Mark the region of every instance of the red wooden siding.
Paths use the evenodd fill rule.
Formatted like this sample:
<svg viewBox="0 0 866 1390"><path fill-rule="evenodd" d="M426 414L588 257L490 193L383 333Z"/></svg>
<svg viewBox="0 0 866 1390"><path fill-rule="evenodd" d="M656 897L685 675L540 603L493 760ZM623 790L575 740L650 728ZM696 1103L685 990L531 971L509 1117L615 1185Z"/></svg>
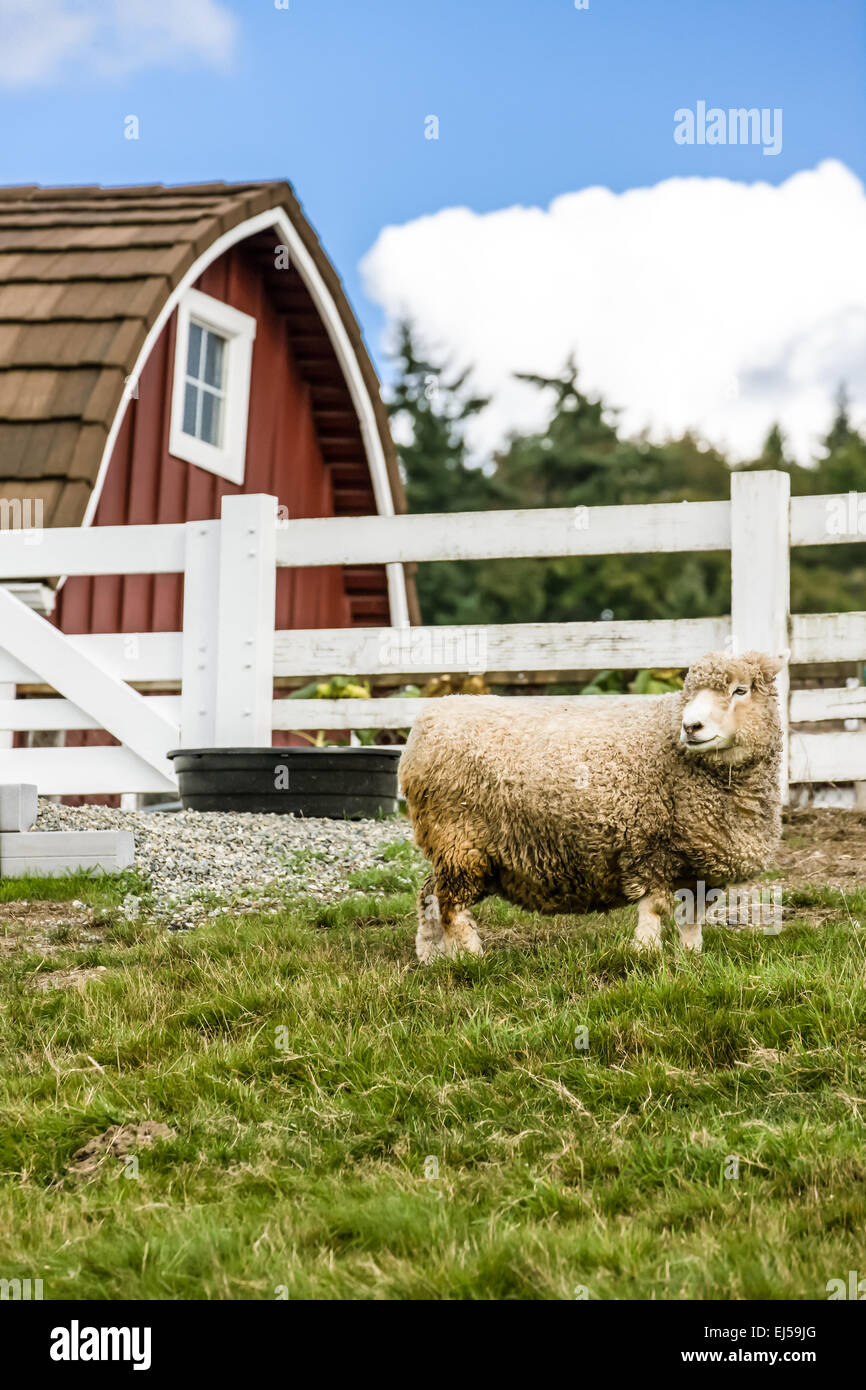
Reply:
<svg viewBox="0 0 866 1390"><path fill-rule="evenodd" d="M116 443L95 517L95 525L176 522L219 517L222 495L243 492L274 493L292 517L329 516L335 512L331 473L321 454L309 385L304 379L292 350L287 320L275 306L263 264L252 249L242 244L230 250L203 273L195 287L256 318L257 332L253 350L245 482L241 487L168 454L176 321L173 315L159 338L141 375L138 399L131 402ZM182 579L180 575L70 578L59 593L55 621L66 632L178 631L182 622ZM348 593L342 570L330 569L278 571L276 624L278 628L336 627L387 620L387 612L365 611L362 597Z"/></svg>

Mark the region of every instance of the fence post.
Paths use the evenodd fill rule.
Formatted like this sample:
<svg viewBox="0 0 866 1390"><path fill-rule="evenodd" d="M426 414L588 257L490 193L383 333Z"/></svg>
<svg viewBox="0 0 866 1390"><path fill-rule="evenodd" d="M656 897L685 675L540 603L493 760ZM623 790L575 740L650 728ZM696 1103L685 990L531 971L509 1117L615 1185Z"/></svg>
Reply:
<svg viewBox="0 0 866 1390"><path fill-rule="evenodd" d="M183 622L181 724L181 745L185 747L207 747L215 745L216 714L218 643L218 597L220 558L219 540L221 523L215 519L186 523Z"/></svg>
<svg viewBox="0 0 866 1390"><path fill-rule="evenodd" d="M15 682L2 682L0 685L0 699L5 700L12 700L16 699L17 689ZM14 731L0 730L0 749L12 749L14 746Z"/></svg>
<svg viewBox="0 0 866 1390"><path fill-rule="evenodd" d="M276 580L276 498L266 494L225 496L222 500L219 549L218 604L218 635L215 746L271 747L272 739L273 670Z"/></svg>
<svg viewBox="0 0 866 1390"><path fill-rule="evenodd" d="M761 471L734 472L731 477L731 550L732 636L734 653L755 649L774 655L784 652L790 645L790 477L782 471ZM781 784L783 803L788 801L789 670L787 663L777 678L783 737Z"/></svg>

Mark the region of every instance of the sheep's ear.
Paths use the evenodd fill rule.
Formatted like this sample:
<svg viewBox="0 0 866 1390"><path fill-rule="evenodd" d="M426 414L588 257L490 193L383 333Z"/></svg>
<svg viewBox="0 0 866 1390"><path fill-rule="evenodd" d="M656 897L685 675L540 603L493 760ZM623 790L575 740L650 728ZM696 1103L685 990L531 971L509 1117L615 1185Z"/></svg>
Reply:
<svg viewBox="0 0 866 1390"><path fill-rule="evenodd" d="M761 661L761 667L762 673L767 681L772 681L775 676L786 666L790 658L790 648L786 648L782 653L775 657L762 656Z"/></svg>
<svg viewBox="0 0 866 1390"><path fill-rule="evenodd" d="M774 683L775 678L785 666L790 656L790 649L773 658L763 653L758 654L758 670L754 683L756 689L770 695L779 694Z"/></svg>

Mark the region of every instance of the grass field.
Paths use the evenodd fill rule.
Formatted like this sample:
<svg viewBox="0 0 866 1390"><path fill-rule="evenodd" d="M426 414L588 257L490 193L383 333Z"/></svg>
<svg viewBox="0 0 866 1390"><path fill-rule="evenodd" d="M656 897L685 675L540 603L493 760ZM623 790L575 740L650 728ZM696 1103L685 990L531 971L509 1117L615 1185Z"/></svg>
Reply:
<svg viewBox="0 0 866 1390"><path fill-rule="evenodd" d="M866 1267L866 1200L863 1116L866 1106L866 893L800 889L781 936L707 929L703 957L685 957L670 940L659 962L636 958L629 948L633 914L538 919L489 900L478 913L489 952L481 959L416 968L413 952L415 851L399 844L382 870L358 877L353 900L326 907L297 902L268 917L217 917L189 934L169 934L143 916L128 922L118 908L128 892L147 893L134 879L2 884L3 900L69 897L93 905L88 927L0 923L0 1047L0 1278L42 1278L45 1298L505 1298L536 1299L824 1298L826 1281ZM135 1149L134 1130L99 1140L111 1126L165 1125L164 1139ZM74 1156L94 1138L88 1163ZM59 987L39 988L49 973Z"/></svg>

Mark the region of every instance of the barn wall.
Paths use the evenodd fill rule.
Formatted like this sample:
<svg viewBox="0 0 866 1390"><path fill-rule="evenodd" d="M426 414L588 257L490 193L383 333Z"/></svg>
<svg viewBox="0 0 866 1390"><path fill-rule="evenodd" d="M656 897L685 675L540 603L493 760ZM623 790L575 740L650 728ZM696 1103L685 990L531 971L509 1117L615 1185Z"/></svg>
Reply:
<svg viewBox="0 0 866 1390"><path fill-rule="evenodd" d="M195 288L257 318L257 334L253 349L245 483L240 487L168 454L176 318L174 314L159 338L141 375L138 399L131 402L117 440L94 521L95 525L142 524L218 518L221 499L226 494L261 492L275 494L293 518L334 515L331 480L318 446L308 385L303 381L292 353L285 320L274 308L259 264L243 244L231 249L204 272ZM55 620L65 632L178 631L182 622L182 576L164 576L69 578L59 594ZM278 570L276 623L278 628L343 627L352 624L352 612L341 569Z"/></svg>

